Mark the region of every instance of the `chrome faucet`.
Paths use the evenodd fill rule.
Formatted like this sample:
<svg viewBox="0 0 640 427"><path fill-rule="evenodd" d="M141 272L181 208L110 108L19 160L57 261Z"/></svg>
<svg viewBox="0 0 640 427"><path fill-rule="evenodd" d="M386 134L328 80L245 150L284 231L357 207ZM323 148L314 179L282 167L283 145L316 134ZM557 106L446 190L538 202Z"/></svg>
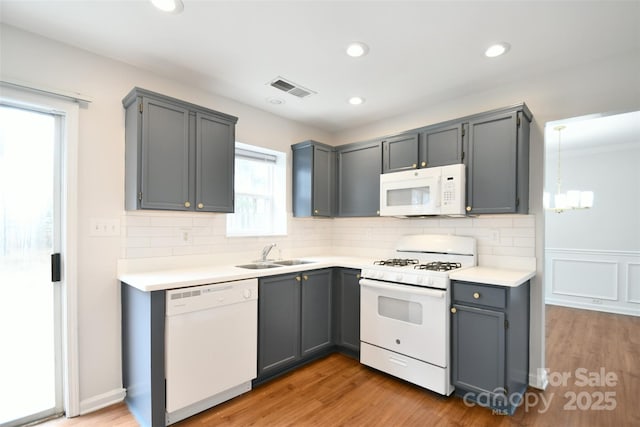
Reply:
<svg viewBox="0 0 640 427"><path fill-rule="evenodd" d="M262 255L261 259L262 261L266 261L267 259L267 257L272 249L277 245L276 243L272 243L272 244L265 246L262 250Z"/></svg>

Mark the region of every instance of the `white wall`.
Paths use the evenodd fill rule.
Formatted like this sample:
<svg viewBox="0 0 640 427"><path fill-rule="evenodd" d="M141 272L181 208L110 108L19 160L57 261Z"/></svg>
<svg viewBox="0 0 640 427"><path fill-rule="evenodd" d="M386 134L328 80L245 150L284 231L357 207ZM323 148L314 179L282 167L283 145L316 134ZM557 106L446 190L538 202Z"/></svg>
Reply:
<svg viewBox="0 0 640 427"><path fill-rule="evenodd" d="M93 98L94 102L80 114L80 127L79 254L80 399L87 400L121 387L120 332L120 310L118 285L115 278L117 261L125 249L120 238L95 238L88 235L90 218L120 218L123 214L124 160L124 115L120 99L135 85L238 116L237 140L289 152L289 144L311 138L328 143L352 142L524 101L528 104L535 117L531 132L531 210L535 224L535 245L524 250L534 251L538 261L538 275L532 283L532 371L544 364L544 322L542 280L543 222L540 214L543 174L543 125L547 121L601 111L637 109L640 100L639 61L638 53L547 75L524 81L516 75L493 90L475 93L409 114L334 135L289 121L176 81L171 81L148 72L8 27L0 27L2 60L0 71L3 76L63 90L81 92ZM307 228L320 235L331 220L290 220L292 234L285 240L292 243L306 235L298 227ZM228 244L219 231L221 215L199 216L195 219L187 214L179 218L193 218L191 222L212 219L212 245ZM426 229L422 221L384 220L392 234L394 227L411 232ZM130 218L152 218L154 213L126 214L124 228L132 226ZM331 227L341 227L350 220L335 220ZM257 239L248 241L258 247L263 241ZM313 245L325 245L316 239Z"/></svg>
<svg viewBox="0 0 640 427"><path fill-rule="evenodd" d="M182 83L166 79L145 71L4 25L0 28L1 78L19 80L68 92L79 92L94 99L87 109L80 109L79 150L79 200L78 276L80 387L81 402L92 402L93 398L121 389L120 293L116 275L117 263L122 254L121 238L115 237L89 237L90 218L120 219L124 212L124 111L120 100L136 85L240 117L235 133L238 141L288 152L291 144L310 138L331 143L332 136L320 130L311 128L209 93ZM217 220L220 216L206 216Z"/></svg>

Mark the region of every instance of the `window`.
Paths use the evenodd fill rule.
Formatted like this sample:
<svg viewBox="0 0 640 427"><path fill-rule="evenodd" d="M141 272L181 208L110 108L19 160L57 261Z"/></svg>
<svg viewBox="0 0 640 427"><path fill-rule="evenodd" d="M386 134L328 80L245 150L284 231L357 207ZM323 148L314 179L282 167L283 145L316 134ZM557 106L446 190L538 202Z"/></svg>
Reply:
<svg viewBox="0 0 640 427"><path fill-rule="evenodd" d="M285 179L286 171L286 154L246 144L236 143L235 156L235 213L227 215L227 236L263 236L286 235L286 183Z"/></svg>

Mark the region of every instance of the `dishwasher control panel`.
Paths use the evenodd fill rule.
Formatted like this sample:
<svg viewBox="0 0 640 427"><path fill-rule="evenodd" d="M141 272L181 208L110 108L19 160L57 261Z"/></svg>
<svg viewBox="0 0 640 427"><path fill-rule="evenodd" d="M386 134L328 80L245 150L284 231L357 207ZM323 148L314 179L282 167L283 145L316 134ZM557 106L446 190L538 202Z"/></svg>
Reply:
<svg viewBox="0 0 640 427"><path fill-rule="evenodd" d="M170 290L166 292L166 315L169 316L244 302L258 299L258 279L247 279L237 281Z"/></svg>

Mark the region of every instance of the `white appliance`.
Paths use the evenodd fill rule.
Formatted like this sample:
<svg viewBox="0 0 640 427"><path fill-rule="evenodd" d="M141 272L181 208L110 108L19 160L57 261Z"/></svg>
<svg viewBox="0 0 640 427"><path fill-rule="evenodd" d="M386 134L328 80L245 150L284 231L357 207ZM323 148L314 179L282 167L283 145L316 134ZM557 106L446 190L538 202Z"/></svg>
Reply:
<svg viewBox="0 0 640 427"><path fill-rule="evenodd" d="M258 279L250 279L166 291L165 362L166 390L166 425L174 423L230 399L251 389L251 380L257 376L257 313Z"/></svg>
<svg viewBox="0 0 640 427"><path fill-rule="evenodd" d="M465 167L462 163L444 166L389 173L380 175L380 216L412 216L435 215L465 215Z"/></svg>
<svg viewBox="0 0 640 427"><path fill-rule="evenodd" d="M441 394L450 395L454 389L450 381L450 322L449 318L450 290L449 271L476 266L476 243L474 238L468 237L441 235L415 235L404 237L399 241L393 258L375 263L362 270L360 283L361 287L361 363Z"/></svg>

